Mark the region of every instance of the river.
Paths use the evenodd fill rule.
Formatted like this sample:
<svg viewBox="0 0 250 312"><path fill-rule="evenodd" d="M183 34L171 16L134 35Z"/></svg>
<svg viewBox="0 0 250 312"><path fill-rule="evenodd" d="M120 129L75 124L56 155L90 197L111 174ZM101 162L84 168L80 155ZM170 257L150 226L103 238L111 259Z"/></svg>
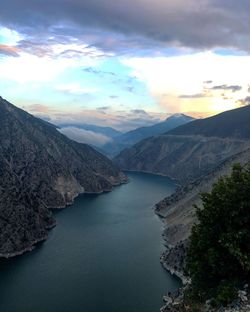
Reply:
<svg viewBox="0 0 250 312"><path fill-rule="evenodd" d="M58 225L50 232L48 240L41 244L31 252L27 253L22 256L8 260L0 260L0 312L158 312L163 303L162 296L169 291L177 289L180 285L180 281L166 272L161 266L159 261L160 255L164 248L162 237L162 224L158 217L154 214L153 205L167 195L171 194L175 188L174 182L165 177L142 173L128 173L130 183L115 188L113 192L97 195L80 195L71 207L54 212Z"/></svg>

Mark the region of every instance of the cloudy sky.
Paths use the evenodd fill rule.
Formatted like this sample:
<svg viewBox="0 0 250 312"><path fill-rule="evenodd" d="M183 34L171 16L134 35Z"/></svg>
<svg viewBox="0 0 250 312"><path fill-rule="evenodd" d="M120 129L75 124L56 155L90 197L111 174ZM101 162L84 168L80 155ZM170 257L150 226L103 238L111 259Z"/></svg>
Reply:
<svg viewBox="0 0 250 312"><path fill-rule="evenodd" d="M140 126L152 124L173 113L184 113L199 117L211 115L250 103L250 18L250 2L246 0L105 0L9 0L1 3L0 18L0 95L17 105L35 114L54 122L89 123L100 125L109 125L124 131Z"/></svg>

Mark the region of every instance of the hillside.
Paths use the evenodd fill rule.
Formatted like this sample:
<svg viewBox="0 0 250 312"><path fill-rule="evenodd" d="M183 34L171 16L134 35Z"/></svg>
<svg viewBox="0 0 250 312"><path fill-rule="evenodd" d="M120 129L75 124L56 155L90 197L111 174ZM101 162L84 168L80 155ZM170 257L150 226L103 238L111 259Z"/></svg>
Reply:
<svg viewBox="0 0 250 312"><path fill-rule="evenodd" d="M182 184L188 183L211 171L220 163L232 156L248 148L250 141L248 140L250 135L250 107L243 107L238 109L223 113L213 117L201 120L196 120L160 136L146 139L123 151L115 158L115 162L124 169L130 170L143 171L166 175L178 180Z"/></svg>
<svg viewBox="0 0 250 312"><path fill-rule="evenodd" d="M156 213L162 217L166 226L164 231L166 240L172 245L175 245L181 241L183 241L189 237L193 223L196 221L194 205L201 206L201 202L200 193L211 191L213 185L220 177L228 175L231 173L232 165L238 163L244 166L250 163L250 149L239 153L229 158L219 165L210 173L183 187L181 187L171 196L164 199L156 205L155 209Z"/></svg>
<svg viewBox="0 0 250 312"><path fill-rule="evenodd" d="M174 178L181 184L185 184L195 180L201 176L208 173L216 167L218 163L250 146L250 143L242 140L238 140L215 138L206 138L198 136L166 135L163 135L147 139L122 152L114 160L121 168L134 171L142 171L165 175Z"/></svg>
<svg viewBox="0 0 250 312"><path fill-rule="evenodd" d="M162 134L181 125L188 123L194 120L192 117L187 116L183 114L176 114L171 116L162 122L156 124L152 126L145 127L141 127L123 134L115 137L112 142L105 145L101 148L108 154L114 156L124 149L129 147L146 138Z"/></svg>
<svg viewBox="0 0 250 312"><path fill-rule="evenodd" d="M196 120L190 123L179 127L169 132L169 134L178 135L200 135L208 137L232 138L243 139L250 139L250 106L246 106L240 108L224 112L215 116L208 118L204 119Z"/></svg>
<svg viewBox="0 0 250 312"><path fill-rule="evenodd" d="M31 248L37 242L45 239L48 233L48 229L54 226L55 222L48 208L55 208L64 207L72 202L79 193L88 192L98 193L112 190L113 186L120 184L126 180L125 176L106 158L87 145L77 143L70 140L58 132L55 127L17 108L5 100L0 98L0 178L0 255L5 257L17 255Z"/></svg>

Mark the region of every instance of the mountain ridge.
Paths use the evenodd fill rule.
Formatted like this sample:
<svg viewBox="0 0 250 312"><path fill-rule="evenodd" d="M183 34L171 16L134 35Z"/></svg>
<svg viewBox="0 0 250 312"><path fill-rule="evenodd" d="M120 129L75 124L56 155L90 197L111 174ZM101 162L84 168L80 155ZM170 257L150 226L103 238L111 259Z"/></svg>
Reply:
<svg viewBox="0 0 250 312"><path fill-rule="evenodd" d="M131 146L135 144L144 139L158 135L162 134L165 132L184 124L191 122L195 118L182 114L174 114L163 121L155 124L151 126L137 128L114 138L113 142L105 144L102 149L108 154L115 156L122 150Z"/></svg>
<svg viewBox="0 0 250 312"><path fill-rule="evenodd" d="M250 143L250 137L244 133L250 134L250 107L244 107L208 118L200 120L196 120L181 126L162 135L146 139L123 151L113 159L121 168L129 170L146 171L159 174L163 174L178 180L181 184L185 184L195 180L201 176L208 173L227 158L248 148ZM219 131L218 136L214 131L214 124L220 129L226 123L227 127L223 132ZM237 119L236 123L232 116L236 113L237 116L244 116L242 121ZM199 132L200 127L204 130ZM219 119L223 123L218 123Z"/></svg>
<svg viewBox="0 0 250 312"><path fill-rule="evenodd" d="M1 124L0 133L0 227L0 256L14 256L32 248L36 242L46 239L49 229L55 225L55 221L48 208L64 207L70 204L78 194L86 192L98 193L106 191L111 191L114 186L126 182L126 177L110 160L87 145L74 142L57 131L56 127L27 113L11 104L0 97L0 120Z"/></svg>
<svg viewBox="0 0 250 312"><path fill-rule="evenodd" d="M202 135L208 137L214 137L229 138L246 139L250 139L250 124L249 120L250 112L250 106L248 105L246 106L227 111L214 116L203 119L199 119L195 120L188 124L179 127L169 131L168 134L179 135Z"/></svg>

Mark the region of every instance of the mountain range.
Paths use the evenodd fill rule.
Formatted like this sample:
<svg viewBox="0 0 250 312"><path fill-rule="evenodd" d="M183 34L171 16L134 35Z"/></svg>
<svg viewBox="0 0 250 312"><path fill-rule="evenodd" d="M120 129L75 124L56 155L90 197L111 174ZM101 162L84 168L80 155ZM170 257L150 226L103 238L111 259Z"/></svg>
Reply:
<svg viewBox="0 0 250 312"><path fill-rule="evenodd" d="M250 126L249 122L250 118L250 105L230 111L225 112L216 116L200 120L196 120L176 128L165 134L143 140L132 147L123 151L114 159L116 163L124 169L129 170L143 171L166 175L178 180L182 185L191 182L215 169L217 165L232 156L248 148L249 146Z"/></svg>
<svg viewBox="0 0 250 312"><path fill-rule="evenodd" d="M104 145L101 149L108 155L115 156L121 151L131 146L144 139L164 133L173 129L177 127L188 123L194 120L194 118L187 116L183 114L174 114L162 122L156 124L151 126L138 128L125 133L118 136L114 137L112 141Z"/></svg>
<svg viewBox="0 0 250 312"><path fill-rule="evenodd" d="M60 133L55 126L37 118L16 107L0 97L0 177L0 256L8 257L20 254L26 250L30 250L37 242L46 239L49 229L56 224L49 208L59 208L71 204L74 198L81 193L98 193L106 191L111 191L114 186L126 182L126 177L110 160L87 145L74 142Z"/></svg>
<svg viewBox="0 0 250 312"><path fill-rule="evenodd" d="M178 135L199 135L207 137L233 138L236 139L250 139L250 106L249 105L236 109L230 110L209 118L196 120L189 124L184 125L173 130L168 132L169 134Z"/></svg>

